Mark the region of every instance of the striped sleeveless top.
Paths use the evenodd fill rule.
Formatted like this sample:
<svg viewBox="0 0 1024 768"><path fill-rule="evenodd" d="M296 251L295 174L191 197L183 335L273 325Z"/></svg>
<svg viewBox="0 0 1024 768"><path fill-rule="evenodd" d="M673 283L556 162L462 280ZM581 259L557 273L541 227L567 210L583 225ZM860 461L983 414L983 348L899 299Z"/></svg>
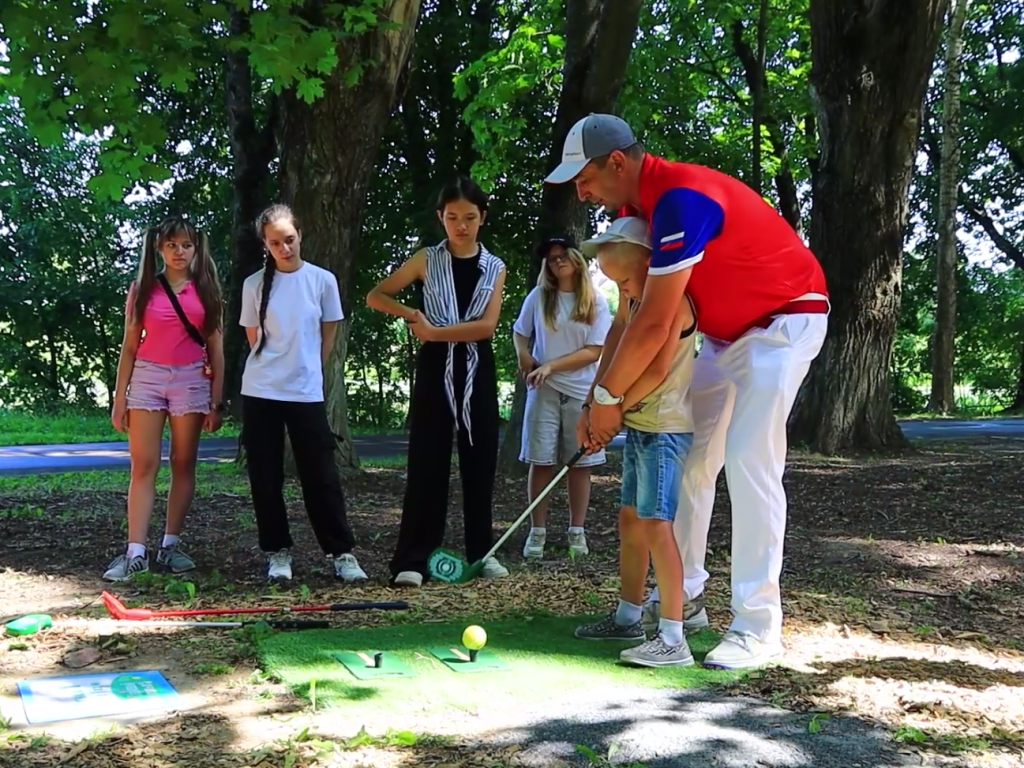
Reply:
<svg viewBox="0 0 1024 768"><path fill-rule="evenodd" d="M479 263L480 277L464 316L460 317L452 270L452 256L447 248L447 240L426 249L426 277L423 284L423 311L430 323L439 327L446 327L481 319L492 297L497 279L505 266L502 260L492 254L481 243ZM474 381L479 362L479 353L476 342L464 342L467 358L466 378L461 419L472 443L470 404ZM452 413L458 426L460 416L457 409L454 387L454 356L457 342L448 342L444 381L446 396Z"/></svg>

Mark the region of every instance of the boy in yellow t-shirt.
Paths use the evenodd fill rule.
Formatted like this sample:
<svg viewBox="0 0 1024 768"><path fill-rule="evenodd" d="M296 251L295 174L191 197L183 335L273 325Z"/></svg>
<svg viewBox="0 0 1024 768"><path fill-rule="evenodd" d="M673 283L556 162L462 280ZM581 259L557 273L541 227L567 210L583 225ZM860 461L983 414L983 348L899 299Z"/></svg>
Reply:
<svg viewBox="0 0 1024 768"><path fill-rule="evenodd" d="M683 619L682 565L673 529L685 458L693 441L693 426L688 393L693 369L696 322L690 298L684 297L677 311L668 339L649 367L625 395L622 405L627 432L623 460L621 506L619 514L621 591L618 607L602 620L576 628L577 638L646 641L621 652L620 661L641 666L693 665L694 660L685 637ZM613 359L620 338L639 306L647 276L651 246L648 224L635 216L617 219L603 234L582 244L585 255L597 258L603 273L619 285L620 300L612 328L607 336L596 381ZM641 622L642 605L646 576L652 559L661 599L661 616L656 634L648 641ZM581 445L586 432L588 412L585 406L578 430ZM593 399L593 387L587 403Z"/></svg>

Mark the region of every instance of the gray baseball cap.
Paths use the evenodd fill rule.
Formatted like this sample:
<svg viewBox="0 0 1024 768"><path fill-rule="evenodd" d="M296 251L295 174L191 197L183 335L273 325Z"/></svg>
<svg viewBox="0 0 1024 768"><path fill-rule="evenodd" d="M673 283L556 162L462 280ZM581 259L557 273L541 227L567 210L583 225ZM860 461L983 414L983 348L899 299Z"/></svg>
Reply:
<svg viewBox="0 0 1024 768"><path fill-rule="evenodd" d="M605 156L615 150L623 150L635 144L636 138L631 128L623 119L611 114L594 113L579 121L570 129L563 146L562 161L544 181L548 183L557 184L568 182L575 178L592 159Z"/></svg>
<svg viewBox="0 0 1024 768"><path fill-rule="evenodd" d="M651 232L648 223L642 218L630 216L617 218L602 234L581 243L581 250L588 259L595 258L599 245L618 242L625 242L640 246L649 250L652 248Z"/></svg>

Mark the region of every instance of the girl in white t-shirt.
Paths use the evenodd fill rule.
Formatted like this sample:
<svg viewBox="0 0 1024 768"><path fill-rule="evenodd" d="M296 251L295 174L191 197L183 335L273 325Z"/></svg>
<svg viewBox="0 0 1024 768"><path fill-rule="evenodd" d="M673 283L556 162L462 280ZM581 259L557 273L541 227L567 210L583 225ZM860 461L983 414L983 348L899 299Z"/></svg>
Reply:
<svg viewBox="0 0 1024 768"><path fill-rule="evenodd" d="M552 479L557 466L567 461L576 451L576 424L597 371L597 365L612 319L607 301L594 287L584 258L568 236L558 236L542 242L539 252L542 263L537 285L526 298L514 327L514 342L521 372L529 386L522 434L520 460L529 464L529 495L531 502ZM604 451L581 457L568 474L569 517L568 542L572 555L585 555L589 553L584 528L590 496L590 467L605 463ZM548 503L544 500L532 514L532 528L523 547L524 558L542 557L545 544Z"/></svg>
<svg viewBox="0 0 1024 768"><path fill-rule="evenodd" d="M291 442L305 506L315 535L324 553L332 559L336 577L346 581L361 581L367 578L351 551L356 543L347 521L345 501L335 460L336 442L326 413L323 368L334 346L338 325L344 316L335 274L301 259L301 232L290 208L275 204L258 216L256 229L267 250L265 267L244 281L240 320L251 348L242 379L243 440L261 550L268 555L268 579L292 579L291 537L283 494L285 427Z"/></svg>

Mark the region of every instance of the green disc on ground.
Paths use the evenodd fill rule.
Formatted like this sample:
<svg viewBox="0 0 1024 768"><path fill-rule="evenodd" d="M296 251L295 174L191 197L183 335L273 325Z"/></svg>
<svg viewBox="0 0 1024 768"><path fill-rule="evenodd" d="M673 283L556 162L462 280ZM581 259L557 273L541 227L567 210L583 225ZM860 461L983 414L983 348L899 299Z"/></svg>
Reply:
<svg viewBox="0 0 1024 768"><path fill-rule="evenodd" d="M461 673L473 673L507 671L511 669L510 665L492 652L484 649L477 652L475 660L471 659L470 650L457 646L437 647L429 649L430 653L448 667L451 671Z"/></svg>
<svg viewBox="0 0 1024 768"><path fill-rule="evenodd" d="M52 619L49 615L43 614L32 614L21 617L6 624L5 629L7 634L13 636L20 636L29 635L52 626Z"/></svg>
<svg viewBox="0 0 1024 768"><path fill-rule="evenodd" d="M398 677L414 677L416 673L403 661L396 654L377 651L345 651L332 653L333 657L343 664L357 679L372 679ZM375 657L380 652L380 666L375 666Z"/></svg>

